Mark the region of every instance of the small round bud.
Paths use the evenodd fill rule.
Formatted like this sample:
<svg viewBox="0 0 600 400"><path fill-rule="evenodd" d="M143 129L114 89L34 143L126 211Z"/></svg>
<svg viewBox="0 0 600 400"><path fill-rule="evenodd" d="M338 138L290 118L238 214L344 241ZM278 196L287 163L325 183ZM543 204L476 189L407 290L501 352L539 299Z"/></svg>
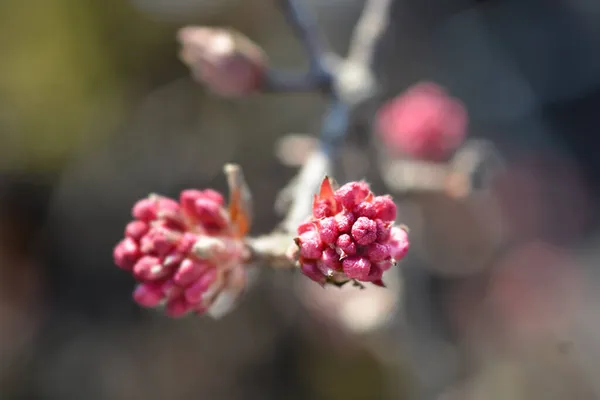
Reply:
<svg viewBox="0 0 600 400"><path fill-rule="evenodd" d="M371 267L371 262L367 258L358 256L351 256L343 259L343 269L347 277L351 279L366 280L369 274Z"/></svg>
<svg viewBox="0 0 600 400"><path fill-rule="evenodd" d="M204 27L186 27L179 31L178 38L182 46L180 56L183 62L187 64L195 80L204 84L217 95L235 97L249 94L257 91L262 85L267 67L267 61L264 52L255 44L243 35L233 30Z"/></svg>
<svg viewBox="0 0 600 400"><path fill-rule="evenodd" d="M356 242L360 245L367 245L373 242L377 239L377 226L376 222L368 218L364 217L359 217L352 227L352 236Z"/></svg>

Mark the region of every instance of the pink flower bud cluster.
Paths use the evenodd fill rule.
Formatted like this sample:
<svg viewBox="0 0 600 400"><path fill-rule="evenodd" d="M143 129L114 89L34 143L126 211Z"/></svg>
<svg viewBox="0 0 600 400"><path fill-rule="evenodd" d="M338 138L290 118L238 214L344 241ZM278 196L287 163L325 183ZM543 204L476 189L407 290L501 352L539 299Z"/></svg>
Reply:
<svg viewBox="0 0 600 400"><path fill-rule="evenodd" d="M140 305L146 307L155 307L165 304L168 316L177 317L192 312L199 314L206 312L221 295L241 292L245 283L245 270L242 265L247 251L241 239L237 238L231 226L228 212L224 206L224 198L217 192L209 189L204 191L194 190L183 190L178 201L154 194L137 202L132 209L133 221L127 224L124 238L115 248L113 254L115 263L121 268L132 273L138 283L132 298Z"/></svg>
<svg viewBox="0 0 600 400"><path fill-rule="evenodd" d="M257 91L263 82L267 68L267 59L262 49L240 33L230 29L201 27L186 27L179 31L178 38L182 46L180 57L189 67L194 79L206 85L210 90L219 95L227 97L243 96Z"/></svg>
<svg viewBox="0 0 600 400"><path fill-rule="evenodd" d="M461 145L465 138L467 132L468 118L464 105L457 99L449 96L444 89L433 83L424 82L407 89L404 93L391 100L380 108L376 120L377 126L381 139L391 151L415 158L433 161L440 161L447 157Z"/></svg>
<svg viewBox="0 0 600 400"><path fill-rule="evenodd" d="M340 284L352 280L372 283L383 286L382 274L405 256L409 247L408 234L403 228L393 226L396 216L396 206L390 196L374 196L366 182L353 182L346 184L334 192L327 177L323 182L320 193L314 197L312 217L299 227L296 242L298 248L293 256L298 259L302 272L314 281L322 284L329 283Z"/></svg>

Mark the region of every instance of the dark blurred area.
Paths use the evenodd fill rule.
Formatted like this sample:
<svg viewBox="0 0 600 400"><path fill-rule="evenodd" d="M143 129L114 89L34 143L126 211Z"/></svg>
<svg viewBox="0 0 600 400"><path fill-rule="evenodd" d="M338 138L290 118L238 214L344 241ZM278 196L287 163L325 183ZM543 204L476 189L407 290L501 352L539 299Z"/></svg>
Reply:
<svg viewBox="0 0 600 400"><path fill-rule="evenodd" d="M458 204L434 197L400 203L400 220L410 227L415 249L403 265L392 295L377 292L360 303L321 297L297 275L264 270L236 311L217 321L206 318L172 319L138 308L130 298L134 280L113 266L112 248L121 236L133 202L151 192L173 196L186 187L226 188L221 166L230 161L242 165L256 201L254 233L269 232L279 220L272 207L278 194L296 171L276 158L276 142L288 133L318 133L325 102L315 94L265 94L239 100L221 100L193 82L177 57L176 30L186 24L232 26L260 44L278 67L306 67L301 46L293 36L273 0L4 0L0 5L0 217L0 399L218 399L594 399L600 397L598 369L599 342L597 222L600 158L596 156L600 118L600 3L590 0L396 0L390 29L378 51L377 71L390 98L421 79L436 81L465 103L470 119L469 136L490 140L506 160L506 169L494 185L494 198ZM359 0L307 0L334 49L343 53L363 3ZM373 176L374 187L387 192L376 163L364 162L364 168L347 171L347 180ZM342 155L343 162L356 165L363 155L351 143ZM378 327L375 312L389 313L386 326ZM496 229L502 232L502 246L494 241ZM359 124L358 135L371 135Z"/></svg>

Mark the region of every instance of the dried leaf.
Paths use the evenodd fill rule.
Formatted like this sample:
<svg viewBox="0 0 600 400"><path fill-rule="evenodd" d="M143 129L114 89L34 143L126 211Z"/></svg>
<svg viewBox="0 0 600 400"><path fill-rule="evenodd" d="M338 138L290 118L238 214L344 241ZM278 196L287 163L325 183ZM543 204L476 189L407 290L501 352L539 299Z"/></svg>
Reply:
<svg viewBox="0 0 600 400"><path fill-rule="evenodd" d="M225 167L230 193L229 211L230 219L234 228L236 237L243 237L249 232L252 220L252 198L251 193L245 181L241 168L233 164L227 164Z"/></svg>

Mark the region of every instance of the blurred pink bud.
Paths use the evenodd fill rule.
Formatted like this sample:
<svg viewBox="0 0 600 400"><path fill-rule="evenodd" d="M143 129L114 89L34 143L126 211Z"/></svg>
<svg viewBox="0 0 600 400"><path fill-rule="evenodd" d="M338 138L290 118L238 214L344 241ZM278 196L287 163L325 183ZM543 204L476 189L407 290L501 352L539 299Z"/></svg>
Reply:
<svg viewBox="0 0 600 400"><path fill-rule="evenodd" d="M134 300L139 304L144 307L154 307L158 306L161 302L163 298L163 294L160 285L156 285L151 283L144 283L137 286L133 294Z"/></svg>
<svg viewBox="0 0 600 400"><path fill-rule="evenodd" d="M136 243L133 239L129 238L124 238L115 248L113 254L114 262L121 268L127 270L131 270L138 259L140 255L138 247Z"/></svg>
<svg viewBox="0 0 600 400"><path fill-rule="evenodd" d="M216 94L233 97L246 95L257 91L262 84L267 66L267 59L262 49L239 32L229 29L205 27L187 27L181 29L178 34L178 39L182 46L180 57L185 64L189 67L195 80L203 83Z"/></svg>
<svg viewBox="0 0 600 400"><path fill-rule="evenodd" d="M133 239L134 240L139 240L147 233L149 228L147 223L140 221L132 221L126 226L125 231L125 236Z"/></svg>
<svg viewBox="0 0 600 400"><path fill-rule="evenodd" d="M408 233L404 229L397 227L393 227L391 230L391 236L388 245L391 257L395 259L402 259L407 253L409 249L409 242Z"/></svg>
<svg viewBox="0 0 600 400"><path fill-rule="evenodd" d="M467 133L468 117L464 106L458 99L450 97L443 89L434 83L424 82L412 86L403 93L382 106L378 112L376 119L377 129L387 148L396 153L403 154L416 158L437 161L446 158L460 146L464 140Z"/></svg>

